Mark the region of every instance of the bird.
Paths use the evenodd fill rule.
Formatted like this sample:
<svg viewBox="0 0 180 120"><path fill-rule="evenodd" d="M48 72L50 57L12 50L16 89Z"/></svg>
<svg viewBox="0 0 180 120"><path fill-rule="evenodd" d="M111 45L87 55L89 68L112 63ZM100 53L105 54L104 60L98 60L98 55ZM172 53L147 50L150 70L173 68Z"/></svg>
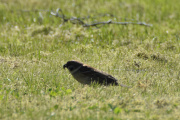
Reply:
<svg viewBox="0 0 180 120"><path fill-rule="evenodd" d="M73 61L69 61L65 64L63 66L64 69L67 68L71 74L76 80L82 84L87 85L91 85L96 84L108 86L110 85L117 86L128 87L130 87L122 84L119 84L117 79L110 75L104 72L98 70L92 67L82 63L78 61L72 60Z"/></svg>

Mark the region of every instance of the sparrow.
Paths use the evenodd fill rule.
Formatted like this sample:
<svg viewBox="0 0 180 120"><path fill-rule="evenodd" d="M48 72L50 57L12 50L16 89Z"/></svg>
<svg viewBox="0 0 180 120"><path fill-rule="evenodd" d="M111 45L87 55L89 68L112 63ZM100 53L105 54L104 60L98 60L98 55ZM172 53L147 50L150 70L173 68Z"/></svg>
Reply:
<svg viewBox="0 0 180 120"><path fill-rule="evenodd" d="M112 76L106 73L100 71L90 66L89 66L77 61L68 61L67 63L63 65L64 70L66 68L67 68L71 74L76 80L82 84L92 85L94 84L98 84L107 86L110 85L119 86L119 85L123 87L128 87L128 86L121 84L119 84L117 79L116 79Z"/></svg>

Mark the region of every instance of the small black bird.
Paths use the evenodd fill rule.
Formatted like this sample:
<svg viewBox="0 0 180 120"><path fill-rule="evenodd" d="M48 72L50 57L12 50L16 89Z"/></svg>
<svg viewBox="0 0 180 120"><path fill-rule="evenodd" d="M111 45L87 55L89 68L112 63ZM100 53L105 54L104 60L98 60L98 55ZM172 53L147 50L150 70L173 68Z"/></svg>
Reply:
<svg viewBox="0 0 180 120"><path fill-rule="evenodd" d="M80 62L76 61L68 61L63 67L64 69L67 68L75 79L79 82L83 84L87 84L90 85L96 83L94 84L107 85L112 85L117 86L119 85L123 87L129 87L127 86L122 84L118 84L118 80L113 77L110 75L106 73L99 71L96 69L92 67L86 65Z"/></svg>

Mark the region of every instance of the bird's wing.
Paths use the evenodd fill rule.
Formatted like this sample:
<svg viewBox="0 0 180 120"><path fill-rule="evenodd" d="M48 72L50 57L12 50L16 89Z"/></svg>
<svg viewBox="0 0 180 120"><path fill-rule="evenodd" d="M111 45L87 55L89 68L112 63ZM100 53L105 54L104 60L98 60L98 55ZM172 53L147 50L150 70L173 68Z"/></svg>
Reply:
<svg viewBox="0 0 180 120"><path fill-rule="evenodd" d="M116 79L110 75L99 71L91 67L87 66L84 66L80 68L80 70L82 73L83 74L87 76L91 77L92 80L97 81L102 84L105 82L107 83L105 84L113 84L118 85L118 83Z"/></svg>

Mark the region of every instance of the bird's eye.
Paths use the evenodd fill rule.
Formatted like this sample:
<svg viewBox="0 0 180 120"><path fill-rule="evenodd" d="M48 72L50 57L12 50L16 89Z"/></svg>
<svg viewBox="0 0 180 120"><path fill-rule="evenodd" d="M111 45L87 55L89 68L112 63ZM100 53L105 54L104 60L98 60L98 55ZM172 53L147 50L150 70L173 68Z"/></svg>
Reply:
<svg viewBox="0 0 180 120"><path fill-rule="evenodd" d="M75 69L73 68L75 67L71 66L67 68L71 71Z"/></svg>

